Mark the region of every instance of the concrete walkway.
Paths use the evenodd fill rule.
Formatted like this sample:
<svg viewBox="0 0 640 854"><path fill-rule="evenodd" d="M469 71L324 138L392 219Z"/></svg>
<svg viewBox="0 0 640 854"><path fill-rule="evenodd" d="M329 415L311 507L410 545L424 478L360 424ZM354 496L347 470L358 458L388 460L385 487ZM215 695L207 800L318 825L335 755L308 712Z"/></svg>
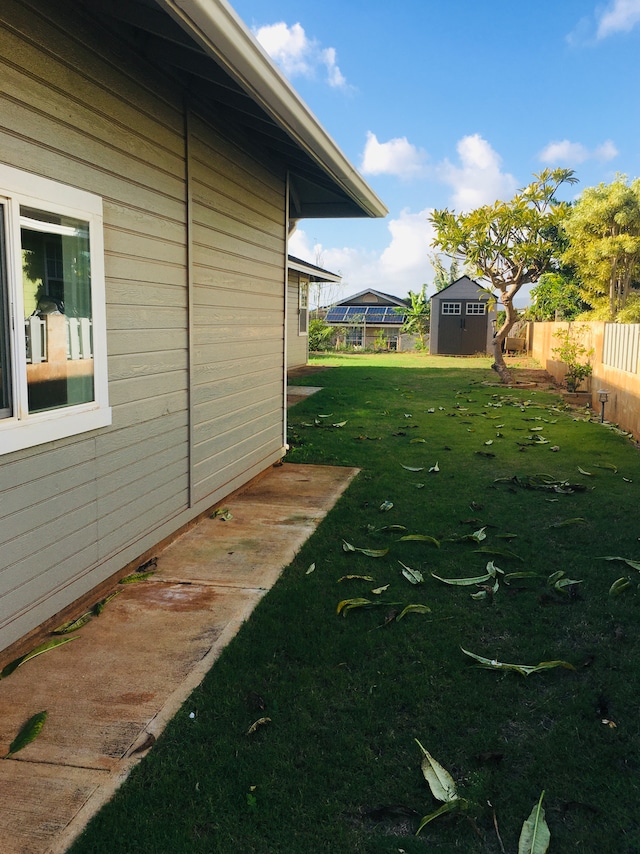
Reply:
<svg viewBox="0 0 640 854"><path fill-rule="evenodd" d="M275 468L225 504L233 516L226 522L219 517L202 521L158 555L157 570L148 580L119 587L120 593L103 611L75 634L76 640L29 661L0 683L0 751L3 756L19 730L31 716L46 709L49 717L37 739L0 765L0 850L5 854L63 854L94 813L108 800L192 691L198 685L223 649L355 476L357 469L284 464Z"/></svg>

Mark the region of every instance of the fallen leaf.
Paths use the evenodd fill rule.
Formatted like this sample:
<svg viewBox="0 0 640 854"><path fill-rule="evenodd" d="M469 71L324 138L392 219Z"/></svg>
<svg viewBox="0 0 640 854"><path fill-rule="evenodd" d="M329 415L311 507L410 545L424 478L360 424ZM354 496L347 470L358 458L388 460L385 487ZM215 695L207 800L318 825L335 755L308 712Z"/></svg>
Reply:
<svg viewBox="0 0 640 854"><path fill-rule="evenodd" d="M403 575L410 583L415 585L424 581L424 578L422 574L419 570L412 569L400 561L398 561L402 567L401 571Z"/></svg>
<svg viewBox="0 0 640 854"><path fill-rule="evenodd" d="M261 717L253 723L245 733L248 736L256 732L259 728L264 726L272 722L272 719L269 717Z"/></svg>
<svg viewBox="0 0 640 854"><path fill-rule="evenodd" d="M397 615L396 621L400 621L406 614L411 613L418 613L420 614L431 613L431 609L427 606L422 604L411 604L406 606L398 616Z"/></svg>
<svg viewBox="0 0 640 854"><path fill-rule="evenodd" d="M416 534L410 534L401 537L399 541L415 541L428 542L432 544L438 548L440 548L440 543L437 539L433 537L428 535Z"/></svg>
<svg viewBox="0 0 640 854"><path fill-rule="evenodd" d="M310 564L305 573L307 575L308 575L315 571L316 567L315 561L314 563Z"/></svg>
<svg viewBox="0 0 640 854"><path fill-rule="evenodd" d="M53 639L42 644L37 647L30 652L14 660L5 666L0 673L0 680L8 676L25 663L30 660L40 655L67 643L78 639L78 635L73 637L62 637Z"/></svg>
<svg viewBox="0 0 640 854"><path fill-rule="evenodd" d="M529 817L524 823L521 832L519 840L518 854L544 854L548 850L550 839L550 833L545 820L545 812L541 805L545 794L543 790L538 803L533 808Z"/></svg>
<svg viewBox="0 0 640 854"><path fill-rule="evenodd" d="M508 670L517 672L523 676L527 676L533 673L551 669L558 667L574 670L574 666L568 662L560 660L544 661L536 665L529 665L513 664L501 662L496 659L490 659L473 653L461 647L463 653L478 662L481 668L495 670Z"/></svg>

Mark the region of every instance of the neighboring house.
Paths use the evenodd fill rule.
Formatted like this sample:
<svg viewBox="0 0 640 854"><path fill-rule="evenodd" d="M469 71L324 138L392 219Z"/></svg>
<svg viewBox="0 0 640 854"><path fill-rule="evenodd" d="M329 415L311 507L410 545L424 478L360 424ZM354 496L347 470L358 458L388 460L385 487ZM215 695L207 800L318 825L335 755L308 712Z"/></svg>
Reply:
<svg viewBox="0 0 640 854"><path fill-rule="evenodd" d="M338 333L338 344L359 348L374 348L395 350L401 349L400 332L406 315L397 309L407 309L407 302L400 298L371 289L367 289L345 299L326 309L325 319L328 324L344 331ZM411 339L411 348L414 344L412 336L404 336Z"/></svg>
<svg viewBox="0 0 640 854"><path fill-rule="evenodd" d="M490 299L490 294L476 282L467 276L463 276L431 297L430 354L469 355L492 352L491 345L496 316L496 302Z"/></svg>
<svg viewBox="0 0 640 854"><path fill-rule="evenodd" d="M308 344L309 312L309 283L341 283L341 277L324 269L289 255L288 262L287 333L287 368L291 369L307 365L309 355Z"/></svg>
<svg viewBox="0 0 640 854"><path fill-rule="evenodd" d="M0 130L0 651L152 552L156 546L280 459L286 450L287 232L297 218L383 216L385 208L288 84L224 0L10 0L0 6L0 56L3 66Z"/></svg>

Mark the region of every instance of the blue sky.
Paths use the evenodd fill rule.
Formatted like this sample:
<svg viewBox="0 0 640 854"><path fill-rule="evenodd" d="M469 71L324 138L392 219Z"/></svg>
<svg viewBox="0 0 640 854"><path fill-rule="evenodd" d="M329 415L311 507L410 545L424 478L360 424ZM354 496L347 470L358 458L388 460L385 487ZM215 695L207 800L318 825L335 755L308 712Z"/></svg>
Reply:
<svg viewBox="0 0 640 854"><path fill-rule="evenodd" d="M566 189L565 198L573 198L585 187L612 180L618 171L632 178L640 176L640 0L528 0L396 0L232 0L232 5L331 136L390 209L385 220L302 220L291 241L291 253L343 275L343 285L336 298L370 287L401 296L432 282L433 271L429 262L433 232L427 218L431 209L446 207L460 211L509 197L543 167L574 167L580 184Z"/></svg>

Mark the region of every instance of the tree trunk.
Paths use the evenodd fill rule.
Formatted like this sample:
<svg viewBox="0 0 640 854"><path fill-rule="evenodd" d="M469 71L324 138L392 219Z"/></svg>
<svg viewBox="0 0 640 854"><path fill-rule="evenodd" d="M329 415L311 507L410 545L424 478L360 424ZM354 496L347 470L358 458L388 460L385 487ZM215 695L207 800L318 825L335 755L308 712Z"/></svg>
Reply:
<svg viewBox="0 0 640 854"><path fill-rule="evenodd" d="M512 382L512 375L504 360L504 356L502 350L502 345L508 334L517 320L517 314L512 304L513 294L502 292L502 301L506 314L506 318L504 324L496 333L493 338L494 356L494 362L491 368L496 371L503 383L508 383Z"/></svg>

